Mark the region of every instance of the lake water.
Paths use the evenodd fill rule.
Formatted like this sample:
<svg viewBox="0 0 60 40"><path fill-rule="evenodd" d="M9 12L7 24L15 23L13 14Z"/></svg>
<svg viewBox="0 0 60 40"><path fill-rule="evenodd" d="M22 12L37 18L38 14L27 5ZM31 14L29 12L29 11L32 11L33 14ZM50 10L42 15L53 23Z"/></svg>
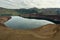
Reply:
<svg viewBox="0 0 60 40"><path fill-rule="evenodd" d="M17 16L11 16L11 19L4 23L7 27L15 29L31 29L40 27L47 24L53 24L55 23L45 20L41 20L33 19L29 19Z"/></svg>

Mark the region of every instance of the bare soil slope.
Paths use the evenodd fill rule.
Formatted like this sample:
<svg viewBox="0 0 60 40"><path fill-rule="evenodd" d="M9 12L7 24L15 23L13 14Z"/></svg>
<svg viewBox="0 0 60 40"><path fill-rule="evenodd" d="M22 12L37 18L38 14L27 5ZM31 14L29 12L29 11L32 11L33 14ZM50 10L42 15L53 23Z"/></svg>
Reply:
<svg viewBox="0 0 60 40"><path fill-rule="evenodd" d="M34 34L35 34L35 32L37 32L37 34L39 34L39 31L41 32L43 32L43 31L40 31L40 28L36 29L36 30L35 29L31 31L31 30L14 30L6 27L4 27L4 25L0 25L0 40L60 40L60 29L59 32L56 33L55 37L52 38L40 38L33 35L32 35L34 31ZM52 25L49 25L49 26L52 26ZM60 27L60 25L57 26ZM48 26L47 27L48 28ZM43 28L41 30L42 30ZM45 26L46 27L46 26ZM35 31L34 30L35 30ZM39 30L39 31L38 30ZM33 32L32 32L33 31ZM38 31L38 32L37 31Z"/></svg>

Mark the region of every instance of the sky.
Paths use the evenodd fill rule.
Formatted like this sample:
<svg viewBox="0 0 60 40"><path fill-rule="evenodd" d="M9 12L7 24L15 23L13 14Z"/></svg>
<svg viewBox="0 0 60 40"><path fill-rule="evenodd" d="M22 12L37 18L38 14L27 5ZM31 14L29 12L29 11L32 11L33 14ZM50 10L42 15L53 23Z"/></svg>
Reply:
<svg viewBox="0 0 60 40"><path fill-rule="evenodd" d="M14 9L27 8L31 8L35 7L40 9L43 8L60 8L60 0L0 0L0 7L6 8L9 9Z"/></svg>

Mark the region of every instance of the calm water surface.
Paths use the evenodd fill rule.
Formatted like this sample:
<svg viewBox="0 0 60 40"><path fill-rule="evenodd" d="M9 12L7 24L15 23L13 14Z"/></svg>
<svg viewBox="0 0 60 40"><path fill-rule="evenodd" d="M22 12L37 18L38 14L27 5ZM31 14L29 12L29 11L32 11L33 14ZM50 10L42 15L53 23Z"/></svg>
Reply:
<svg viewBox="0 0 60 40"><path fill-rule="evenodd" d="M4 24L8 27L15 29L30 29L37 28L50 23L50 24L54 24L55 23L45 20L41 20L33 19L29 19L17 16L11 16L12 18L6 22Z"/></svg>

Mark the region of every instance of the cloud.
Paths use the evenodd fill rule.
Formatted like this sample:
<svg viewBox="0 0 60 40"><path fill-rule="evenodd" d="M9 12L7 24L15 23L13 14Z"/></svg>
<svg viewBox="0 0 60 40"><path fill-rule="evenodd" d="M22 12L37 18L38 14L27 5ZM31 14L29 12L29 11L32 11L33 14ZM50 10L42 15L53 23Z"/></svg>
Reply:
<svg viewBox="0 0 60 40"><path fill-rule="evenodd" d="M60 0L0 0L0 7L11 9L15 9L26 8L30 8L34 7L41 8L60 8Z"/></svg>

